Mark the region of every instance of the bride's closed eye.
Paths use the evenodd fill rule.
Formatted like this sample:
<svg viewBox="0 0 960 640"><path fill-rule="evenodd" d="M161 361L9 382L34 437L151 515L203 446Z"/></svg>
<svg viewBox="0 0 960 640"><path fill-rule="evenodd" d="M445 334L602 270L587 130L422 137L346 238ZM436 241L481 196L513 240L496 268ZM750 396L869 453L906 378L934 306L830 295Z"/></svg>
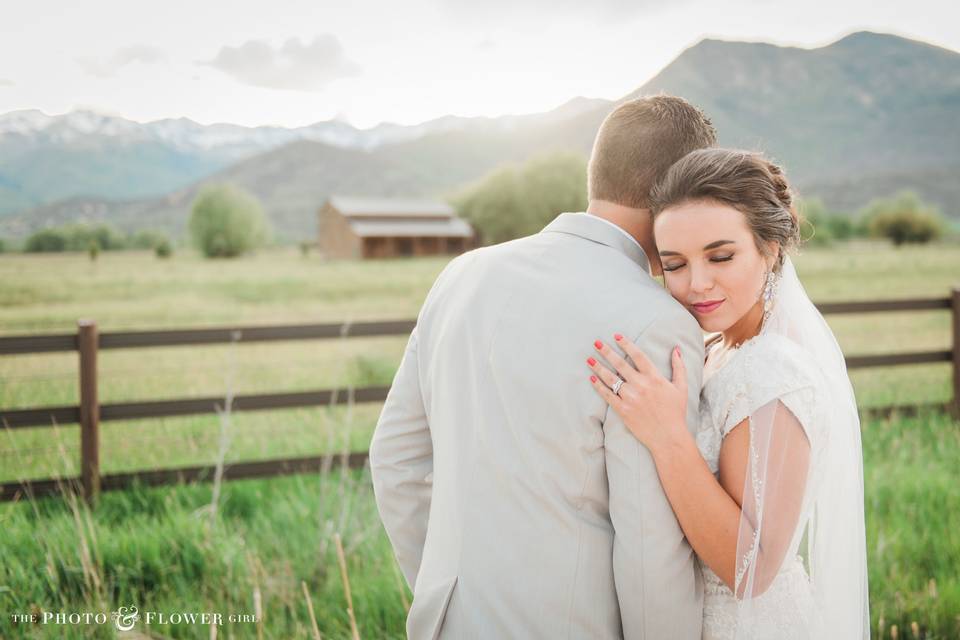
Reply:
<svg viewBox="0 0 960 640"><path fill-rule="evenodd" d="M732 260L734 254L731 254L727 256L721 256L710 258L710 261L715 263L726 262ZM677 265L663 265L663 271L668 272L676 271L686 265L682 263Z"/></svg>

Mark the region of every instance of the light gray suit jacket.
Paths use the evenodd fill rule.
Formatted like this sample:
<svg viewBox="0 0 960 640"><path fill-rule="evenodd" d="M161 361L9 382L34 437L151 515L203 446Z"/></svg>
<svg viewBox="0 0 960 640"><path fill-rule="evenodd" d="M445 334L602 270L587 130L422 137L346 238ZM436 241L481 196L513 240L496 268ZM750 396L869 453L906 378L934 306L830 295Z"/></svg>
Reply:
<svg viewBox="0 0 960 640"><path fill-rule="evenodd" d="M377 506L404 575L415 592L406 628L412 640L495 638L696 640L701 636L702 582L694 557L664 493L650 455L591 386L586 361L597 338L611 343L615 331L634 339L664 376L671 376L670 349L679 344L688 370L688 429L696 429L704 354L702 332L693 317L650 275L647 257L639 246L613 226L587 213L562 213L539 234L472 251L453 259L438 277L424 302L372 439L370 457Z"/></svg>

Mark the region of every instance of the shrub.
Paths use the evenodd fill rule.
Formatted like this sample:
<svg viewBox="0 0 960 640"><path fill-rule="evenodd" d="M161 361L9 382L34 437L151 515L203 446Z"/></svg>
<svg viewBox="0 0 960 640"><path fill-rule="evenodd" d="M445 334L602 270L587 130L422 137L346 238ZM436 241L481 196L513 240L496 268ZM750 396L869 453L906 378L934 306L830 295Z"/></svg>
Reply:
<svg viewBox="0 0 960 640"><path fill-rule="evenodd" d="M231 257L238 256L259 247L267 241L269 234L269 228L260 203L256 197L237 187L229 184L218 184L205 187L194 201L189 222L190 235L194 243L206 257Z"/></svg>
<svg viewBox="0 0 960 640"><path fill-rule="evenodd" d="M890 198L875 200L863 210L863 219L870 236L889 239L897 246L906 243L925 243L940 237L944 229L944 222L936 208L924 203L915 192L902 191Z"/></svg>
<svg viewBox="0 0 960 640"><path fill-rule="evenodd" d="M129 241L130 248L145 249L154 249L160 244L164 242L168 242L167 235L160 231L152 229L148 229L139 231L132 235Z"/></svg>
<svg viewBox="0 0 960 640"><path fill-rule="evenodd" d="M33 233L27 239L24 248L24 252L61 252L67 250L67 238L62 229L56 228L46 228Z"/></svg>
<svg viewBox="0 0 960 640"><path fill-rule="evenodd" d="M826 222L827 218L826 208L820 199L807 199L800 201L797 207L801 217L801 236L804 242L814 246L825 246L831 244L834 240L832 230Z"/></svg>
<svg viewBox="0 0 960 640"><path fill-rule="evenodd" d="M845 241L857 236L865 236L866 232L854 217L845 213L834 211L829 211L819 198L801 200L798 206L801 217L801 235L805 243L815 246L825 246L830 245L837 241Z"/></svg>
<svg viewBox="0 0 960 640"><path fill-rule="evenodd" d="M74 223L56 227L47 228L36 232L29 237L24 246L24 251L31 252L89 251L92 243L96 243L99 250L114 250L126 248L127 243L123 234L108 224L103 223L94 225L83 223Z"/></svg>
<svg viewBox="0 0 960 640"><path fill-rule="evenodd" d="M73 223L62 227L66 240L66 251L88 251L91 243L95 242L99 248L106 251L123 249L127 247L127 240L122 233L110 225L105 223L94 224L80 223Z"/></svg>
<svg viewBox="0 0 960 640"><path fill-rule="evenodd" d="M167 239L162 239L154 248L155 256L162 259L169 258L172 253L172 249L170 243Z"/></svg>

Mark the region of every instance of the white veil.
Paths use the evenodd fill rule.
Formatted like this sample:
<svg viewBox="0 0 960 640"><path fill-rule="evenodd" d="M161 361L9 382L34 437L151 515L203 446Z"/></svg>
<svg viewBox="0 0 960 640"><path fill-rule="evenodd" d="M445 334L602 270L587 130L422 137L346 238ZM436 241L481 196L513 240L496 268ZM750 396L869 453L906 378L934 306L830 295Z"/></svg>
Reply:
<svg viewBox="0 0 960 640"><path fill-rule="evenodd" d="M746 471L738 542L735 590L737 597L737 639L822 638L861 640L870 636L864 513L863 474L860 423L854 395L842 353L830 328L805 292L790 259L786 257L769 314L760 334L779 334L802 349L807 369L818 380L802 394L794 394L788 403L781 397L752 397L750 404L750 455ZM777 579L778 574L803 566L798 554L805 557L810 579L795 571L791 579ZM795 411L805 406L802 401L818 405L800 414L818 417L815 424L802 424Z"/></svg>

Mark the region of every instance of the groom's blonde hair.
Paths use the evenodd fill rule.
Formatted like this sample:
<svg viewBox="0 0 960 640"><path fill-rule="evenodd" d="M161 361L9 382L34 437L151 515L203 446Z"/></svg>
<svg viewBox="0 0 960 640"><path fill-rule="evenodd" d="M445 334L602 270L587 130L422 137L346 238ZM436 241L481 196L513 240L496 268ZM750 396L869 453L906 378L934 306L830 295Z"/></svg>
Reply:
<svg viewBox="0 0 960 640"><path fill-rule="evenodd" d="M702 111L682 98L662 94L634 99L621 104L608 115L601 125L595 140L588 168L588 196L590 200L602 200L634 208L646 208L650 206L649 194L653 186L666 172L672 164L691 151L714 146L716 142L716 132L711 122Z"/></svg>

